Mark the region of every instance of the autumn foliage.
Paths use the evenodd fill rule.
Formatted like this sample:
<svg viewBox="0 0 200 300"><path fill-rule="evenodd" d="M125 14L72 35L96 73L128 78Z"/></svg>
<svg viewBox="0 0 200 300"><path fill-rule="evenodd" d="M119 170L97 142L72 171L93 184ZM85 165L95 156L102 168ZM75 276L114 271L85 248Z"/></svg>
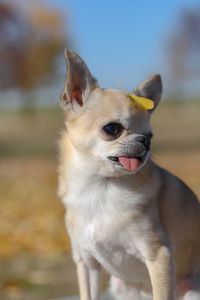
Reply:
<svg viewBox="0 0 200 300"><path fill-rule="evenodd" d="M60 11L51 9L46 6L37 6L30 4L26 10L22 10L16 6L9 4L5 2L0 3L0 90L12 89L16 89L24 91L29 91L40 86L51 82L56 79L58 65L57 61L60 54L63 53L63 49L69 44L66 27L64 24L64 17Z"/></svg>

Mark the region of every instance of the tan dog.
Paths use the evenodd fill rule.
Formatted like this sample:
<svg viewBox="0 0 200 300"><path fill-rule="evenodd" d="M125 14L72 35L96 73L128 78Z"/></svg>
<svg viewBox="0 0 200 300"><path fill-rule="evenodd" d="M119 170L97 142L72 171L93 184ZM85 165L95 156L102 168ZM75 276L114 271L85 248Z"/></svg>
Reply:
<svg viewBox="0 0 200 300"><path fill-rule="evenodd" d="M183 182L165 170L156 165L150 158L150 144L152 135L150 121L150 117L153 110L149 111L137 108L127 96L127 92L99 88L97 82L92 76L82 59L74 52L67 51L65 54L67 63L67 76L64 90L61 97L61 102L66 118L66 130L63 134L61 144L61 153L59 173L59 194L67 208L66 222L72 245L73 255L77 268L81 300L99 300L99 280L101 267L105 268L111 275L111 289L116 296L125 299L151 299L160 300L188 299L193 300L200 299L200 231L200 205L195 195ZM152 99L156 108L162 92L162 85L160 75L155 75L145 81L134 90L135 95Z"/></svg>

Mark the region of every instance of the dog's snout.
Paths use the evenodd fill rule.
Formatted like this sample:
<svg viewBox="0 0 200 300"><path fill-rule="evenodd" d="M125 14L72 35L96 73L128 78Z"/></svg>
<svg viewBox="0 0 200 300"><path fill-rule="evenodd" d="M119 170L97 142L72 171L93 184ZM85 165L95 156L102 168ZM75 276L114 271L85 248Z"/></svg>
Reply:
<svg viewBox="0 0 200 300"><path fill-rule="evenodd" d="M151 140L151 137L148 135L140 135L142 136L138 136L136 139L136 141L144 145L147 151L148 150L150 149Z"/></svg>

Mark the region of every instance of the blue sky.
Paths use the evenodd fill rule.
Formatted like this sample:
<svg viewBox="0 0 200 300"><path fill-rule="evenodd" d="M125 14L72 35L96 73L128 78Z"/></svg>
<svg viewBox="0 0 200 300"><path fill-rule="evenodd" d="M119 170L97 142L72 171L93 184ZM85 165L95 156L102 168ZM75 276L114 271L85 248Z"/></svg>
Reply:
<svg viewBox="0 0 200 300"><path fill-rule="evenodd" d="M199 1L191 0L184 1L184 0L169 1L143 0L130 1L126 0L103 0L99 1L95 0L45 0L51 6L60 8L68 14L70 21L70 28L74 41L74 48L84 59L88 65L91 71L98 79L102 87L108 87L126 89L130 89L150 74L153 73L161 73L165 82L167 79L167 53L166 49L168 36L174 29L181 12L186 7L199 6Z"/></svg>

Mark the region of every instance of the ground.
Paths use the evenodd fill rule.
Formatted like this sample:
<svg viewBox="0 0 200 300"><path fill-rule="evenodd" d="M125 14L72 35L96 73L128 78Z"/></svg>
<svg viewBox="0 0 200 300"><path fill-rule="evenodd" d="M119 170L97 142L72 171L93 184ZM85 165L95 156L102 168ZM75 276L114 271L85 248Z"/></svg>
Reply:
<svg viewBox="0 0 200 300"><path fill-rule="evenodd" d="M56 194L57 172L57 143L63 123L62 113L58 110L52 109L41 109L35 114L26 115L12 111L0 113L0 221L0 295L0 299L5 300L17 299L22 300L30 300L34 299L43 300L55 297L77 293L77 287L74 267L69 254L70 247L64 226L64 209ZM189 102L184 104L174 103L162 103L153 116L154 137L153 142L153 159L161 165L174 173L182 179L200 196L200 116L200 103Z"/></svg>

